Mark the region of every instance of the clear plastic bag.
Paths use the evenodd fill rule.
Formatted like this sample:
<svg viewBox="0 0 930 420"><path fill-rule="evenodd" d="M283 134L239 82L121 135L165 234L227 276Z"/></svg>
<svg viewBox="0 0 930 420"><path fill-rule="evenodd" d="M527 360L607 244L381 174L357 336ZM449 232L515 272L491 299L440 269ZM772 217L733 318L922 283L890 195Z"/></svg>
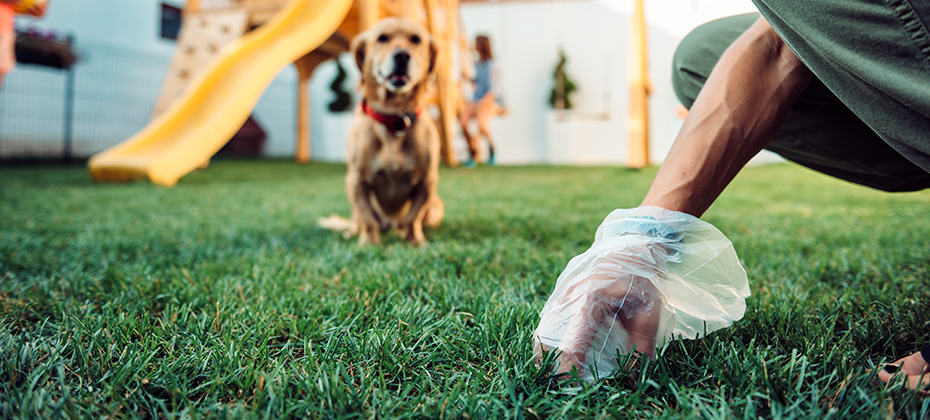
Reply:
<svg viewBox="0 0 930 420"><path fill-rule="evenodd" d="M713 226L690 215L655 207L640 207L632 209L618 209L609 214L598 229L592 246L584 253L573 258L559 277L553 292L540 314L540 323L534 333L537 357L542 351L561 351L557 372L567 372L577 366L580 379L591 380L607 376L618 367L618 354L626 354L634 349L651 357L666 341L681 338L692 339L730 325L745 313L745 300L750 294L747 277L729 240Z"/></svg>

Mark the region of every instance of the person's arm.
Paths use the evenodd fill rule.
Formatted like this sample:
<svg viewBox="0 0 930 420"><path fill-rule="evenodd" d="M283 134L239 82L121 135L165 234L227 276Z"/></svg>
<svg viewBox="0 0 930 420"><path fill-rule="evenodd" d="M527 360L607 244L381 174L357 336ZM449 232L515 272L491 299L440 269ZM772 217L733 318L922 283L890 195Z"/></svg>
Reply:
<svg viewBox="0 0 930 420"><path fill-rule="evenodd" d="M773 138L791 107L810 81L811 73L779 37L765 20L761 18L733 43L720 59L697 98L642 204L683 212L699 217L706 211L743 166Z"/></svg>
<svg viewBox="0 0 930 420"><path fill-rule="evenodd" d="M764 20L760 19L724 53L699 95L676 140L642 204L690 214L699 217L713 202L741 168L772 139L791 107L810 81L811 74ZM657 237L653 240L620 241L614 250L599 248L595 254L580 259L578 264L588 264L560 276L559 281L575 286L561 289L558 282L550 302L586 302L573 313L553 312L560 323L569 322L562 336L553 335L549 323L541 322L535 333L537 337L552 336L547 345L538 338L534 351L538 361L544 350L558 349L561 353L557 373L568 372L575 368L582 372L593 363L608 363L615 359L612 349L607 349L605 360L590 360L597 336L619 325L625 330L629 348L619 350L623 352L635 350L651 357L655 354L662 302L661 293L649 279L666 270L671 244Z"/></svg>

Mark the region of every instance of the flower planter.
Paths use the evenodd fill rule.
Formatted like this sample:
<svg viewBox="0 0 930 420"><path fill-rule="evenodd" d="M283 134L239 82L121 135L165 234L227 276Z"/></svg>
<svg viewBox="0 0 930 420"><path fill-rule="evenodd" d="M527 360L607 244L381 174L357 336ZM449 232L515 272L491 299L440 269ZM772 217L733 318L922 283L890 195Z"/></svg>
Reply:
<svg viewBox="0 0 930 420"><path fill-rule="evenodd" d="M55 35L50 33L43 33L30 28L24 31L17 31L15 46L15 54L17 62L24 64L32 64L64 69L70 68L79 58L73 49L70 38L60 39Z"/></svg>
<svg viewBox="0 0 930 420"><path fill-rule="evenodd" d="M21 48L17 46L15 52L17 62L24 64L33 64L52 67L60 69L67 69L77 60L73 54L65 55L58 53L25 48Z"/></svg>

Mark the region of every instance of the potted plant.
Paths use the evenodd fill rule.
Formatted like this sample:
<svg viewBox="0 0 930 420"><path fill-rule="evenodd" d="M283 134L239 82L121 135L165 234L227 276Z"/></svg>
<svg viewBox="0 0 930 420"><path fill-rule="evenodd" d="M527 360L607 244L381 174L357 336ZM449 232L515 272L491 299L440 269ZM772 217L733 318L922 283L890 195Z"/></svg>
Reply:
<svg viewBox="0 0 930 420"><path fill-rule="evenodd" d="M328 109L332 112L343 112L351 110L353 104L351 94L344 88L343 84L347 78L347 74L339 59L335 59L337 74L330 86L335 96L332 102L328 103Z"/></svg>
<svg viewBox="0 0 930 420"><path fill-rule="evenodd" d="M559 50L559 60L554 72L554 85L549 97L549 103L552 108L558 110L572 109L571 95L578 88L575 84L568 76L565 68L567 60L564 51Z"/></svg>
<svg viewBox="0 0 930 420"><path fill-rule="evenodd" d="M312 124L314 159L321 161L342 162L346 161L346 139L354 118L353 110L356 104L352 94L345 86L352 86L352 81L346 66L340 59L349 57L335 57L333 67L321 67L321 77L334 77L328 86L332 94L325 103L328 113L317 114L319 119L316 123Z"/></svg>
<svg viewBox="0 0 930 420"><path fill-rule="evenodd" d="M16 29L15 53L17 61L21 63L47 66L62 69L70 68L79 58L73 48L71 37L63 37L51 32L45 32L31 27L24 30Z"/></svg>
<svg viewBox="0 0 930 420"><path fill-rule="evenodd" d="M555 164L571 164L574 160L573 137L577 135L577 126L568 116L566 111L574 107L570 96L577 90L577 86L572 79L568 76L566 68L567 60L566 54L560 49L558 62L553 73L554 81L553 87L550 93L548 102L552 110L546 114L547 132L546 148L548 162Z"/></svg>

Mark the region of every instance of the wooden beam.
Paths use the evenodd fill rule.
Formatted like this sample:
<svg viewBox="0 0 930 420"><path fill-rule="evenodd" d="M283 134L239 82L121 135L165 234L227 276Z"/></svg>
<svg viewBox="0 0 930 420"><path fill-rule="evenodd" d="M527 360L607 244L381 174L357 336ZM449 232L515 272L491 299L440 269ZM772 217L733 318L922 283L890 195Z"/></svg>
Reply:
<svg viewBox="0 0 930 420"><path fill-rule="evenodd" d="M439 45L439 55L437 59L436 75L440 118L438 127L441 135L441 154L444 162L451 167L457 166L458 162L452 146L455 138L457 117L457 85L452 77L453 65L453 47L456 40L454 33L457 25L457 0L425 0L428 28ZM445 22L440 22L440 7L444 7L445 17Z"/></svg>
<svg viewBox="0 0 930 420"><path fill-rule="evenodd" d="M319 51L314 51L302 57L295 62L298 72L297 119L297 127L295 151L295 161L299 163L307 163L312 159L310 128L310 105L309 82L316 67L323 62L331 58L332 55Z"/></svg>
<svg viewBox="0 0 930 420"><path fill-rule="evenodd" d="M378 0L356 0L356 3L359 8L359 31L363 32L374 26L380 19L380 9Z"/></svg>
<svg viewBox="0 0 930 420"><path fill-rule="evenodd" d="M407 19L415 21L419 20L420 11L420 7L421 1L417 0L402 0L402 5L401 16Z"/></svg>
<svg viewBox="0 0 930 420"><path fill-rule="evenodd" d="M294 160L298 163L308 163L311 159L311 151L310 126L311 122L310 115L310 105L309 78L299 77L298 81L297 110L297 118L295 154Z"/></svg>
<svg viewBox="0 0 930 420"><path fill-rule="evenodd" d="M634 0L634 9L632 19L632 32L633 47L632 68L630 84L631 90L631 104L629 120L628 151L628 167L633 168L643 168L649 166L649 126L648 99L651 89L651 85L648 74L646 29L644 7L644 0Z"/></svg>

